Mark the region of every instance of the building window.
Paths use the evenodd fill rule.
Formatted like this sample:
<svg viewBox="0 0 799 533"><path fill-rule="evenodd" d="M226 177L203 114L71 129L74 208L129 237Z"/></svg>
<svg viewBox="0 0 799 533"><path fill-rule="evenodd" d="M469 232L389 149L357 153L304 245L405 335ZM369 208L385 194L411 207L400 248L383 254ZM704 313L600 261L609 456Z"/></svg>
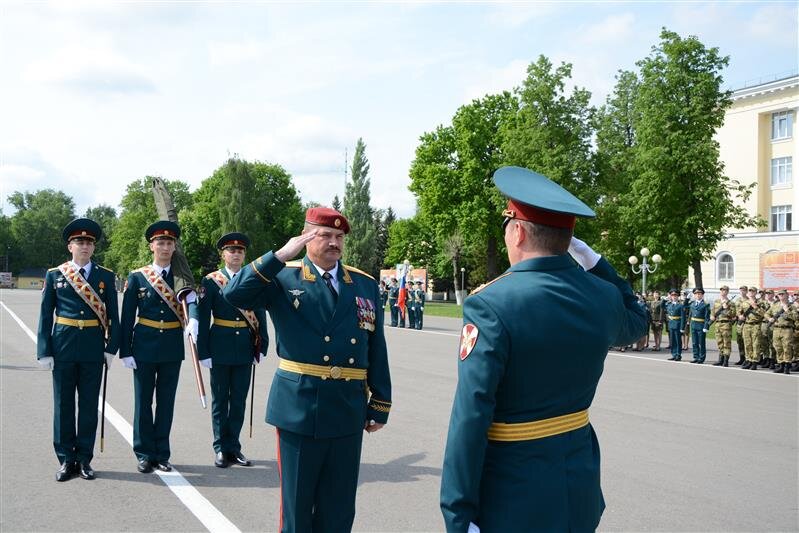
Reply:
<svg viewBox="0 0 799 533"><path fill-rule="evenodd" d="M732 256L727 253L722 253L718 259L718 280L732 282L734 279L734 261Z"/></svg>
<svg viewBox="0 0 799 533"><path fill-rule="evenodd" d="M772 127L771 140L779 140L789 138L792 136L792 111L784 111L780 112L772 113Z"/></svg>
<svg viewBox="0 0 799 533"><path fill-rule="evenodd" d="M792 207L789 205L784 205L782 206L773 206L771 209L771 231L792 231Z"/></svg>
<svg viewBox="0 0 799 533"><path fill-rule="evenodd" d="M790 185L792 181L792 156L776 158L771 160L771 186L779 186Z"/></svg>

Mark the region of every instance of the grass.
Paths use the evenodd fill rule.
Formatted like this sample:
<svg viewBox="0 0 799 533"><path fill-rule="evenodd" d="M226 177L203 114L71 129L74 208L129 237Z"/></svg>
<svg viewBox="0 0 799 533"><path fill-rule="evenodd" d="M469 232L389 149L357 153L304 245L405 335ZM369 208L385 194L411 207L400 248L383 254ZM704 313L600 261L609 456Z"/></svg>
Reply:
<svg viewBox="0 0 799 533"><path fill-rule="evenodd" d="M454 303L449 303L433 302L427 301L424 306L424 316L438 316L445 317L462 318L462 307ZM388 307L387 306L386 309L386 317L390 317Z"/></svg>

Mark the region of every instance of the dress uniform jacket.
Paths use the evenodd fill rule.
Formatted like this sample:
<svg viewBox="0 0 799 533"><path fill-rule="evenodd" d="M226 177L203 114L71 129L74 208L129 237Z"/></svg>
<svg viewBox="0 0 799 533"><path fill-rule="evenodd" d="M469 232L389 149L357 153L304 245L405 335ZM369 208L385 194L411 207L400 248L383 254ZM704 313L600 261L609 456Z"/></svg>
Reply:
<svg viewBox="0 0 799 533"><path fill-rule="evenodd" d="M685 323L683 309L684 311L684 304L679 300L675 302L669 301L665 302L666 315L668 327L669 330L674 330L683 331L685 328Z"/></svg>
<svg viewBox="0 0 799 533"><path fill-rule="evenodd" d="M707 329L709 326L711 305L704 301L693 301L690 305L690 312L689 312L691 328L693 330L698 330Z"/></svg>
<svg viewBox="0 0 799 533"><path fill-rule="evenodd" d="M512 442L491 439L490 432L497 424L531 422L581 412L591 405L610 345L628 345L646 333L646 315L627 282L620 278L604 258L588 273L566 255L528 259L512 266L507 272L464 300L464 324L456 389L442 474L441 505L448 532L465 532L472 521L485 532L594 530L605 506L600 485L600 459L598 442L590 422L562 434ZM473 343L471 351L463 346L467 335Z"/></svg>
<svg viewBox="0 0 799 533"><path fill-rule="evenodd" d="M340 263L337 274L339 290L334 313L328 317L320 304L329 295L324 281L308 258L284 264L269 252L245 267L226 287L222 294L233 305L244 309L267 308L275 327L277 355L290 363L310 364L330 367L331 373L351 369L367 369L367 380L325 379L280 368L276 371L269 393L266 422L281 429L316 438L334 438L362 432L366 420L372 419L379 423L386 423L391 404L391 387L382 315L376 311L380 301L378 287L374 279L358 270Z"/></svg>

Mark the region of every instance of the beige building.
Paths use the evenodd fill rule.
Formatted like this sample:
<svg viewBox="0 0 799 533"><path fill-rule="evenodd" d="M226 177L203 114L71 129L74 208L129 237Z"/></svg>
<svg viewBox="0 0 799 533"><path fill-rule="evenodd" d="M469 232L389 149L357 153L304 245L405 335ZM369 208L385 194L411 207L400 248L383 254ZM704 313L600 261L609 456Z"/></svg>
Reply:
<svg viewBox="0 0 799 533"><path fill-rule="evenodd" d="M703 283L708 293L714 294L721 285L730 285L732 294L737 294L737 288L742 285L762 287L799 289L799 225L793 221L793 212L799 205L799 188L793 176L793 163L799 160L799 147L796 122L799 109L799 76L793 76L736 90L732 95L733 103L727 112L724 124L717 133L721 156L727 176L744 184L757 184L744 207L752 214L758 214L769 223L765 228L731 229L728 238L719 242L712 258L702 262ZM689 269L689 283L693 282L693 270Z"/></svg>

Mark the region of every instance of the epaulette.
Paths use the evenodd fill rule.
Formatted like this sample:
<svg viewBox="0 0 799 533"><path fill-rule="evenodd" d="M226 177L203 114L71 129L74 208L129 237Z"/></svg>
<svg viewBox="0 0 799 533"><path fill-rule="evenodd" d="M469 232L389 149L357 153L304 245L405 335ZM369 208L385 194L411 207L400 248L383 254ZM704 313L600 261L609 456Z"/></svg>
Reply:
<svg viewBox="0 0 799 533"><path fill-rule="evenodd" d="M114 272L110 269L101 265L96 265L100 268L109 272L113 274Z"/></svg>
<svg viewBox="0 0 799 533"><path fill-rule="evenodd" d="M50 268L49 267L48 272L54 271L59 269L59 267L52 267L54 268Z"/></svg>
<svg viewBox="0 0 799 533"><path fill-rule="evenodd" d="M470 296L475 294L481 291L488 286L505 277L510 275L513 272L507 272L503 274L494 279L483 284L474 289L470 294Z"/></svg>
<svg viewBox="0 0 799 533"><path fill-rule="evenodd" d="M285 267L296 268L300 268L302 265L302 261L290 261L286 262Z"/></svg>
<svg viewBox="0 0 799 533"><path fill-rule="evenodd" d="M357 268L347 265L343 265L344 268L349 271L361 274L371 279L376 281L374 277L371 275Z"/></svg>

